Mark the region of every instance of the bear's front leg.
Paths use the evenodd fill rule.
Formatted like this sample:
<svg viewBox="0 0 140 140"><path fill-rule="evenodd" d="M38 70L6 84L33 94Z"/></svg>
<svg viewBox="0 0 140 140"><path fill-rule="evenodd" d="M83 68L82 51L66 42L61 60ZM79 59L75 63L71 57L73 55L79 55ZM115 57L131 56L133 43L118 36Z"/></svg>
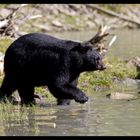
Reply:
<svg viewBox="0 0 140 140"><path fill-rule="evenodd" d="M72 99L70 100L74 99L76 102L83 103L84 103L88 101L88 98L81 90L67 82L66 79L65 80L64 78L62 82L62 78L60 80L56 79L57 80L52 82L54 83L50 83L48 86L48 87L50 91L53 95L55 97L58 99Z"/></svg>
<svg viewBox="0 0 140 140"><path fill-rule="evenodd" d="M57 99L57 105L70 105L71 101L71 99ZM70 84L76 87L78 82L78 78L74 80L70 83Z"/></svg>

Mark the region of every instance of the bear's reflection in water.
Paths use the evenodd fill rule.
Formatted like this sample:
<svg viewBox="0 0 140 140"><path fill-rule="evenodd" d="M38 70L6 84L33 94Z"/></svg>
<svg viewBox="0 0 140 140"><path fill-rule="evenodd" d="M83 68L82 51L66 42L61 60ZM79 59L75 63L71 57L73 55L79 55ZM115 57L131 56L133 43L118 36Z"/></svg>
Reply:
<svg viewBox="0 0 140 140"><path fill-rule="evenodd" d="M1 135L12 136L48 136L75 135L86 135L86 134L88 130L88 122L90 111L87 107L87 105L82 106L77 103L74 103L69 106L58 106L57 107L55 103L53 104L47 104L41 107L23 107L18 105L14 106L6 106L1 110L1 114L0 118L1 122L1 126L2 130ZM97 115L95 115L95 119L97 119ZM95 124L95 128L96 130L96 126ZM95 123L97 122L92 122Z"/></svg>

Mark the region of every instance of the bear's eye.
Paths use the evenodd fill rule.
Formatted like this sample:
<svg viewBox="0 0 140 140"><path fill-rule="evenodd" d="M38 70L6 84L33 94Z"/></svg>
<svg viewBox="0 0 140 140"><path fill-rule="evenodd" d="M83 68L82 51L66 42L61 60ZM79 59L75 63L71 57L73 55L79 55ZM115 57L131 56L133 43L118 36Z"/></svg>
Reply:
<svg viewBox="0 0 140 140"><path fill-rule="evenodd" d="M99 61L101 59L98 57L97 56L96 61Z"/></svg>
<svg viewBox="0 0 140 140"><path fill-rule="evenodd" d="M95 60L96 63L98 64L100 61L100 57L97 57Z"/></svg>

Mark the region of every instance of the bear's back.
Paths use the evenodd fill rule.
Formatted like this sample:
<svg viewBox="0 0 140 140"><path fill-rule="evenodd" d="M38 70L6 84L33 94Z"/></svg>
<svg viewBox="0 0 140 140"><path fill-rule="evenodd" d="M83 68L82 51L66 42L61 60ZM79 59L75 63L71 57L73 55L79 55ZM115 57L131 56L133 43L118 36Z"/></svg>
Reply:
<svg viewBox="0 0 140 140"><path fill-rule="evenodd" d="M24 35L20 37L16 40L13 42L11 46L29 46L40 47L38 46L54 47L65 48L69 50L71 49L79 43L79 42L72 41L70 40L65 40L53 37L49 35L41 33L30 33L25 35Z"/></svg>

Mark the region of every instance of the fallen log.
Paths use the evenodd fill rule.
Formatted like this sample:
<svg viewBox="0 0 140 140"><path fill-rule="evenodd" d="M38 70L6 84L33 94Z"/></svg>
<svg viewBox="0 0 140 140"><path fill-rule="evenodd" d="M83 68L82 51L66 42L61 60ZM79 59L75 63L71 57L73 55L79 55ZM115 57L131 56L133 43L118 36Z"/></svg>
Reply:
<svg viewBox="0 0 140 140"><path fill-rule="evenodd" d="M124 15L121 15L113 11L102 8L96 5L86 4L87 7L98 10L99 11L103 12L111 16L114 16L128 22L130 22L138 26L139 28L140 26L140 21L137 21L133 19L131 19L128 17Z"/></svg>

